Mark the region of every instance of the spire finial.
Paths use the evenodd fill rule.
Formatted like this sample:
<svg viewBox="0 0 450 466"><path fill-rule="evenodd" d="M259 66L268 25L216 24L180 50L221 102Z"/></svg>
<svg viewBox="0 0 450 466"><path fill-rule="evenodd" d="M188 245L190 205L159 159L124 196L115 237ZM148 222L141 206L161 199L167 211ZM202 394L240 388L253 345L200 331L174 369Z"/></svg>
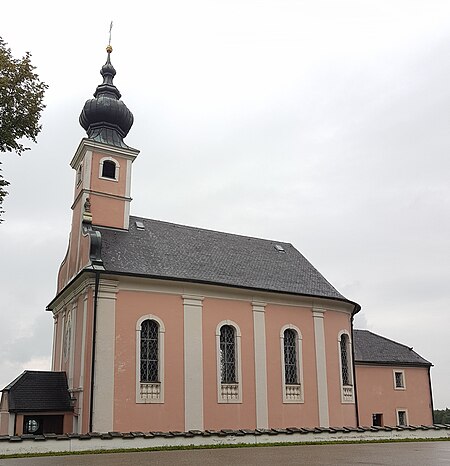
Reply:
<svg viewBox="0 0 450 466"><path fill-rule="evenodd" d="M112 46L111 45L111 38L113 23L113 21L110 22L109 33L109 37L108 46L106 48L107 53L110 54L113 50Z"/></svg>
<svg viewBox="0 0 450 466"><path fill-rule="evenodd" d="M79 119L81 126L86 130L89 139L119 147L128 147L123 140L128 133L133 123L133 115L120 98L121 94L113 82L116 71L111 62L110 55L112 51L111 40L111 35L113 23L111 20L109 31L109 42L106 48L107 54L107 59L100 72L103 78L103 82L95 89L94 98L87 101L84 106ZM87 217L90 214L86 212Z"/></svg>

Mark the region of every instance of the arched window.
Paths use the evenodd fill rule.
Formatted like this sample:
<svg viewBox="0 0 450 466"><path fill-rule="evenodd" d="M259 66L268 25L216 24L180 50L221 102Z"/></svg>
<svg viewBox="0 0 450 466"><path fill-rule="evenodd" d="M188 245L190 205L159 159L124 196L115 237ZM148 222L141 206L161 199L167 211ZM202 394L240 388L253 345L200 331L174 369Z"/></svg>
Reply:
<svg viewBox="0 0 450 466"><path fill-rule="evenodd" d="M157 322L153 320L144 320L141 325L140 346L141 346L140 357L140 381L145 383L148 382L159 382L159 326Z"/></svg>
<svg viewBox="0 0 450 466"><path fill-rule="evenodd" d="M284 354L285 376L285 384L298 384L298 371L297 348L297 336L295 330L291 329L286 329L284 332Z"/></svg>
<svg viewBox="0 0 450 466"><path fill-rule="evenodd" d="M240 361L240 349L241 335L239 327L234 322L226 320L219 323L216 329L217 363L218 403L240 403L242 399L241 364Z"/></svg>
<svg viewBox="0 0 450 466"><path fill-rule="evenodd" d="M229 325L223 325L220 330L220 357L221 379L221 383L237 383L236 374L236 344L235 329Z"/></svg>
<svg viewBox="0 0 450 466"><path fill-rule="evenodd" d="M157 317L153 315L147 315L141 317L136 324L136 403L164 403L164 335L165 331L163 322Z"/></svg>
<svg viewBox="0 0 450 466"><path fill-rule="evenodd" d="M339 347L341 388L342 397L341 398L343 403L354 403L353 377L352 364L351 342L347 331L340 332L338 343Z"/></svg>
<svg viewBox="0 0 450 466"><path fill-rule="evenodd" d="M105 179L114 181L118 181L119 177L120 164L117 160L111 157L105 157L100 160L99 167L99 177Z"/></svg>
<svg viewBox="0 0 450 466"><path fill-rule="evenodd" d="M283 398L283 403L303 403L303 380L301 360L302 360L302 337L299 329L292 324L288 324L282 328L280 333L281 345L282 386Z"/></svg>
<svg viewBox="0 0 450 466"><path fill-rule="evenodd" d="M340 346L341 360L342 382L343 385L352 385L351 383L349 363L348 346L348 342L349 338L345 333L341 337Z"/></svg>
<svg viewBox="0 0 450 466"><path fill-rule="evenodd" d="M81 163L79 167L78 167L76 180L76 184L78 187L78 185L82 180L82 164Z"/></svg>
<svg viewBox="0 0 450 466"><path fill-rule="evenodd" d="M103 163L102 171L102 175L101 176L105 178L116 179L116 163L110 160L105 160Z"/></svg>

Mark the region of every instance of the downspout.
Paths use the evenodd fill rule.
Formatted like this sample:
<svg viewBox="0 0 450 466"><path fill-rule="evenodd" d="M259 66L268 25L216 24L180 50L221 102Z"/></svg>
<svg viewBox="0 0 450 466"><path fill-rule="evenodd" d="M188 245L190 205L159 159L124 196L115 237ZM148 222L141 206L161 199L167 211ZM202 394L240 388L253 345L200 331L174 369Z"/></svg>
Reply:
<svg viewBox="0 0 450 466"><path fill-rule="evenodd" d="M100 271L96 269L95 274L95 280L94 299L93 322L92 350L91 372L90 389L90 399L89 422L89 432L93 432L93 413L94 391L95 363L96 349L96 337L97 319L97 315L98 293L99 287Z"/></svg>
<svg viewBox="0 0 450 466"><path fill-rule="evenodd" d="M360 424L359 419L358 392L357 387L355 360L354 344L353 337L354 337L353 332L353 328L354 314L352 314L351 319L351 333L352 337L351 341L352 359L353 380L354 388L355 409L356 421L356 427L359 427Z"/></svg>
<svg viewBox="0 0 450 466"><path fill-rule="evenodd" d="M90 394L89 413L89 432L93 432L94 385L95 373L96 340L98 297L100 274L100 270L104 270L101 257L101 233L92 229L92 220L91 205L89 197L85 200L82 224L83 233L89 235L89 255L91 266L95 272L94 304L93 313L92 355L91 366Z"/></svg>
<svg viewBox="0 0 450 466"><path fill-rule="evenodd" d="M432 424L436 423L435 422L434 413L434 407L432 389L431 376L430 372L431 368L431 366L428 366L428 377L430 396L430 400L432 420Z"/></svg>

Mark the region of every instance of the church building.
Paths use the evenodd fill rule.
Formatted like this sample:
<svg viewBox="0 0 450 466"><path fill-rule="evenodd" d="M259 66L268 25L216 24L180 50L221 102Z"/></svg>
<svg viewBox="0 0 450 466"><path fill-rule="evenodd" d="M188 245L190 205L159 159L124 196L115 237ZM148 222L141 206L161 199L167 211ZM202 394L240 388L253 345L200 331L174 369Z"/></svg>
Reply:
<svg viewBox="0 0 450 466"><path fill-rule="evenodd" d="M167 431L286 428L291 427L432 424L432 400L429 372L431 364L409 348L366 331L353 329L353 319L361 306L338 292L292 244L181 225L130 215L132 167L140 152L124 143L134 119L113 82L116 72L110 60L112 48L108 46L106 63L101 70L103 81L81 111L80 123L88 135L80 143L70 163L75 175L72 223L68 248L59 270L56 295L47 308L54 318L52 370L48 372L26 371L3 390L0 408L0 434L56 432Z"/></svg>

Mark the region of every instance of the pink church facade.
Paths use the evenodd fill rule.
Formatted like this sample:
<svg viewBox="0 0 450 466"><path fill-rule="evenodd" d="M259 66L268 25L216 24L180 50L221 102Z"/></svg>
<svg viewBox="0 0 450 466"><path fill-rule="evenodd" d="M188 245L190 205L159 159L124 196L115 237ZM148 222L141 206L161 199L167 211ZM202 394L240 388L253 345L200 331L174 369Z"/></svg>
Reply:
<svg viewBox="0 0 450 466"><path fill-rule="evenodd" d="M361 307L337 292L291 244L240 236L130 216L132 165L139 153L122 142L134 120L111 81L115 74L109 53L102 71L104 81L84 108L79 120L89 135L81 142L71 162L75 177L72 225L67 252L59 270L56 296L48 306L54 317L52 373L65 374L71 407L66 400L57 408L65 432L170 431L285 428L290 426L315 427L371 425L382 417L382 424L412 423L432 424L432 403L429 374L430 363L420 358L414 361L403 355L405 365L392 369L392 362L374 361L362 354L360 361L354 359L353 317ZM0 432L21 434L34 425L31 418L37 411L24 412L19 402L13 411L7 406L17 385L4 389L1 406ZM405 387L395 387L396 373L402 372ZM110 99L107 115L100 108L104 99Z"/></svg>
<svg viewBox="0 0 450 466"><path fill-rule="evenodd" d="M172 284L142 279L115 280L107 277L100 279L97 324L97 354L95 374L92 431L155 431L285 427L291 425L310 426L357 425L353 393L344 395L339 368L339 332L350 334L351 308L324 301L320 307L310 299L281 297L275 294L251 293L201 285ZM84 289L78 302L82 305L59 311L56 317L56 339L53 370L69 373L69 388L78 396L75 411L82 432L90 431L89 420L90 377L92 352L92 311L83 308L93 290ZM140 323L148 318L159 323L159 366L160 376L156 395L141 397L139 366ZM220 351L217 340L222 324L236 328L236 370L238 374L230 395L222 393L225 388L220 379ZM295 393L286 397L286 386L283 382L283 333L288 327L297 333L299 377ZM75 344L64 358L64 320L81 314L76 327L71 330ZM325 352L324 341L333 342L334 351Z"/></svg>

